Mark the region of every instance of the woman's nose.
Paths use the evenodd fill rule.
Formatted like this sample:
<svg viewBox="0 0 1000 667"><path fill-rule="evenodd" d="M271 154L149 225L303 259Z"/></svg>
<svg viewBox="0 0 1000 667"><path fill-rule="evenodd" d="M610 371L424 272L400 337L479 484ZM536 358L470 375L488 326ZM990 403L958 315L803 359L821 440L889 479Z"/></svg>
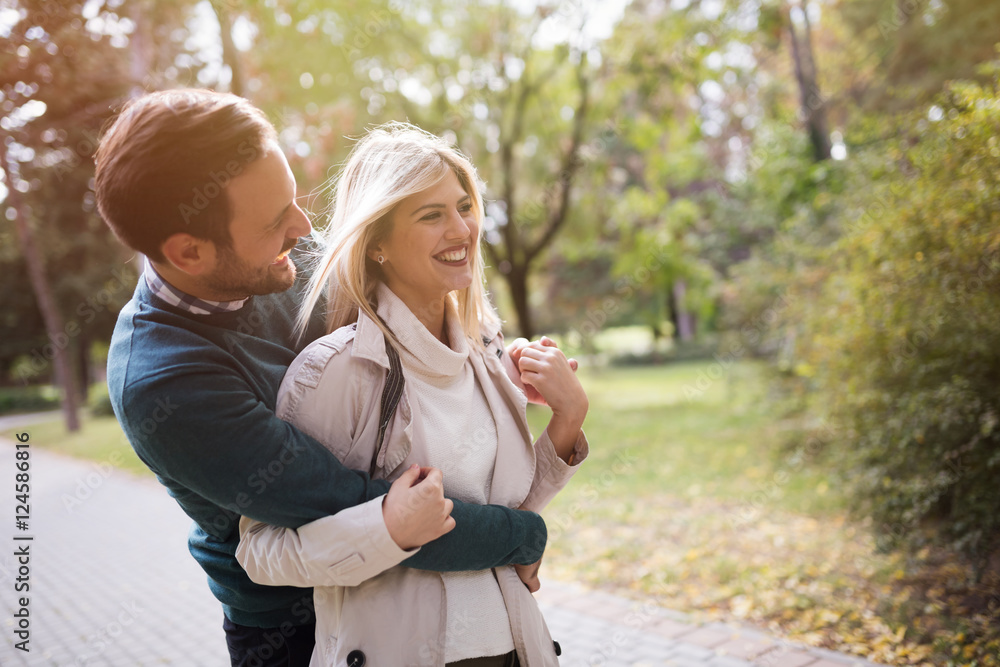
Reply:
<svg viewBox="0 0 1000 667"><path fill-rule="evenodd" d="M449 212L449 219L446 233L448 238L457 239L463 239L467 238L471 235L472 227L469 222L456 208Z"/></svg>

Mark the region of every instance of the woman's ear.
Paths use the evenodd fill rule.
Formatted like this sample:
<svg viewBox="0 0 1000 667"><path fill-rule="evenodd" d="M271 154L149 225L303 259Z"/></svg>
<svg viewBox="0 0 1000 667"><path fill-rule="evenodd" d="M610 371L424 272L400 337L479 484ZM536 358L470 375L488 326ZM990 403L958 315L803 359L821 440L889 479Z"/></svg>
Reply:
<svg viewBox="0 0 1000 667"><path fill-rule="evenodd" d="M161 246L161 250L167 262L179 271L191 276L200 276L211 272L215 268L217 257L215 245L211 241L200 239L186 233L176 233L169 237Z"/></svg>
<svg viewBox="0 0 1000 667"><path fill-rule="evenodd" d="M368 248L367 253L368 258L380 264L382 264L385 260L384 253L380 244L376 244Z"/></svg>

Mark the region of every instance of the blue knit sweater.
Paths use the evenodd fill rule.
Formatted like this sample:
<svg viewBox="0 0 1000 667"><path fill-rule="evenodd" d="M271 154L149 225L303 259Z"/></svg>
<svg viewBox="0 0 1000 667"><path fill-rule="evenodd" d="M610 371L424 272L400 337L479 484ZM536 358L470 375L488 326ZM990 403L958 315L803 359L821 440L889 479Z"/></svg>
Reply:
<svg viewBox="0 0 1000 667"><path fill-rule="evenodd" d="M323 333L321 318L316 317L305 339L297 343L292 326L305 277L301 275L293 289L280 294L251 297L239 311L198 316L177 308L156 297L141 278L131 300L120 313L108 356L108 387L114 411L134 450L194 522L188 539L190 552L208 574L209 586L232 621L247 626L276 627L286 623L299 626L312 620L312 589L261 586L251 582L234 557L239 538L238 524L241 514L276 525L294 528L386 493L388 483L348 469L316 441L274 415L277 390L286 369L303 346ZM546 542L546 526L537 514L496 506L469 505L455 501L456 529L424 547L404 564L412 567L440 571L479 570L511 563L529 564L540 558Z"/></svg>

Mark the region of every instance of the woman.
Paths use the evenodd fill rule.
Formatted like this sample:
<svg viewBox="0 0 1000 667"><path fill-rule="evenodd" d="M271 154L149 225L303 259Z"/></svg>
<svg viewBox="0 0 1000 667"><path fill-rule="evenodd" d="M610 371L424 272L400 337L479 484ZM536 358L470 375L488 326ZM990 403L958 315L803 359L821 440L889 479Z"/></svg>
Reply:
<svg viewBox="0 0 1000 667"><path fill-rule="evenodd" d="M505 354L499 321L485 298L480 238L484 210L473 165L441 140L406 124L393 124L372 130L354 149L337 187L331 239L312 280L302 311L303 325L324 291L329 293L328 334L307 347L288 370L279 392L277 414L318 439L351 468L372 470L375 477L415 479L420 464L441 469L446 494L470 503L492 503L538 511L567 483L589 451L581 429L587 409L587 398L562 352L537 342L521 349L517 365ZM557 665L553 644L537 606L513 567L442 574L397 566L411 553L386 538L380 510L362 505L292 531L243 519L238 558L252 579L262 584L316 586L317 644L312 665L372 665L519 664L529 667ZM526 391L537 391L554 411L546 430L533 445L525 417ZM388 375L398 379L400 361L403 392L383 434L379 427Z"/></svg>

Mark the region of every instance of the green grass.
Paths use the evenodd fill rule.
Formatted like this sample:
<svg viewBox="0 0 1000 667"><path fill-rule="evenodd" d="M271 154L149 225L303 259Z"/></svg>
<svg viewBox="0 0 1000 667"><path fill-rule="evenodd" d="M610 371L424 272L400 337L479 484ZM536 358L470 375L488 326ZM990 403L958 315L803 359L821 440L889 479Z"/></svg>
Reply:
<svg viewBox="0 0 1000 667"><path fill-rule="evenodd" d="M841 510L845 502L822 469L800 465L780 453L783 424L772 415L765 400L764 368L749 362L735 364L724 377L712 381L713 363L691 362L652 367L581 369L580 374L592 405L584 427L593 452L570 486L556 502L573 503L574 488L599 483L606 500L627 502L661 492L684 498L709 497L733 501L766 499L767 506L815 514ZM529 418L534 432L539 434L548 420L548 409L530 406ZM631 461L628 472L610 477L606 472L614 466L620 469L623 461Z"/></svg>
<svg viewBox="0 0 1000 667"><path fill-rule="evenodd" d="M134 473L148 475L152 475L148 468L139 460L126 439L114 417L89 417L81 410L82 426L78 432L71 434L67 432L61 419L27 426L7 431L1 435L12 440L16 433L28 433L31 445L61 454L102 463L107 462Z"/></svg>

